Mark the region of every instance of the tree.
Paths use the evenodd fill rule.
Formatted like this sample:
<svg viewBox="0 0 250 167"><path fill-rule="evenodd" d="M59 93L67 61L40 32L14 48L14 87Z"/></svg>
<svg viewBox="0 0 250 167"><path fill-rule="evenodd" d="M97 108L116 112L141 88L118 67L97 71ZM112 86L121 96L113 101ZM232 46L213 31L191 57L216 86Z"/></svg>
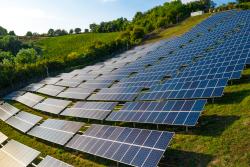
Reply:
<svg viewBox="0 0 250 167"><path fill-rule="evenodd" d="M51 37L55 36L55 32L54 29L49 29L48 32L48 36L52 36Z"/></svg>
<svg viewBox="0 0 250 167"><path fill-rule="evenodd" d="M60 36L62 33L61 29L57 29L56 31L55 29L54 36Z"/></svg>
<svg viewBox="0 0 250 167"><path fill-rule="evenodd" d="M14 56L10 53L12 52L0 51L0 63L3 62L4 59L11 61L15 60L14 59Z"/></svg>
<svg viewBox="0 0 250 167"><path fill-rule="evenodd" d="M64 30L62 30L60 35L67 35L69 33L67 31L63 29Z"/></svg>
<svg viewBox="0 0 250 167"><path fill-rule="evenodd" d="M74 30L76 34L82 33L81 32L81 28L75 28L75 30Z"/></svg>
<svg viewBox="0 0 250 167"><path fill-rule="evenodd" d="M23 44L22 43L22 42L18 40L19 39L15 36L7 35L1 38L0 39L0 49L2 49L4 51L9 51L14 55L16 55L19 50L23 47L27 47Z"/></svg>
<svg viewBox="0 0 250 167"><path fill-rule="evenodd" d="M35 49L31 48L29 49L21 49L17 54L15 58L15 62L18 64L26 64L35 63L38 57L38 55Z"/></svg>
<svg viewBox="0 0 250 167"><path fill-rule="evenodd" d="M9 35L16 36L15 32L13 31L9 31Z"/></svg>
<svg viewBox="0 0 250 167"><path fill-rule="evenodd" d="M92 33L93 32L97 32L98 26L97 24L93 23L94 24L90 24L89 27Z"/></svg>
<svg viewBox="0 0 250 167"><path fill-rule="evenodd" d="M242 3L249 2L249 0L237 0L238 3Z"/></svg>
<svg viewBox="0 0 250 167"><path fill-rule="evenodd" d="M26 36L31 37L33 35L31 31L28 31L26 34Z"/></svg>
<svg viewBox="0 0 250 167"><path fill-rule="evenodd" d="M131 33L131 38L134 42L135 41L138 39L142 39L144 37L145 33L145 31L143 27L134 27L133 31Z"/></svg>
<svg viewBox="0 0 250 167"><path fill-rule="evenodd" d="M70 29L69 34L73 34L74 32L74 30L72 29Z"/></svg>
<svg viewBox="0 0 250 167"><path fill-rule="evenodd" d="M8 33L6 29L0 26L0 36L7 35Z"/></svg>
<svg viewBox="0 0 250 167"><path fill-rule="evenodd" d="M89 33L89 29L85 29L84 31L85 33Z"/></svg>

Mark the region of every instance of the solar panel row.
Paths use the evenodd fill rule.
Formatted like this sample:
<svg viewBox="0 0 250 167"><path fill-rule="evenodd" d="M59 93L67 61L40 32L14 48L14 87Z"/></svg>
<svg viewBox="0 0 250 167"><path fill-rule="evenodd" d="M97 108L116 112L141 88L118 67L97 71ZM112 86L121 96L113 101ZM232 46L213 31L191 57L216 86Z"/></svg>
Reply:
<svg viewBox="0 0 250 167"><path fill-rule="evenodd" d="M169 144L174 134L170 132L155 131L149 130L145 130L130 128L124 128L111 126L99 125L93 125L82 135L76 135L67 145L67 147L87 153L95 155L109 159L126 164L134 166L156 166L160 160Z"/></svg>

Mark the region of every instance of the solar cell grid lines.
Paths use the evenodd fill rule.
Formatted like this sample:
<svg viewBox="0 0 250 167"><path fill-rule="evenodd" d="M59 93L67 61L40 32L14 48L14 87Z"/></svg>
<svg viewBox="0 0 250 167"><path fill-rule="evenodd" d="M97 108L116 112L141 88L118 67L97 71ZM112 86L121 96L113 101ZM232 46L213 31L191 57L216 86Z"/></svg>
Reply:
<svg viewBox="0 0 250 167"><path fill-rule="evenodd" d="M122 88L104 88L102 89L96 94L91 95L88 99L89 100L96 100L101 101L99 100L110 101L131 101L136 98L136 97L138 94L143 88L141 87L130 87L126 88L120 87Z"/></svg>
<svg viewBox="0 0 250 167"><path fill-rule="evenodd" d="M197 122L206 103L206 100L169 100L171 101L157 102L130 102L126 103L122 109L118 112L112 112L106 120L111 121L116 121L133 122L141 123L164 124L173 125L192 126L196 126Z"/></svg>
<svg viewBox="0 0 250 167"><path fill-rule="evenodd" d="M71 121L58 120L52 119L48 119L40 125L33 128L28 134L32 136L37 137L44 140L57 144L61 145L65 145L75 134L84 124L84 123L75 122Z"/></svg>
<svg viewBox="0 0 250 167"><path fill-rule="evenodd" d="M55 85L67 87L76 87L81 84L84 80L83 79L79 79L72 78L68 79L63 79L55 84Z"/></svg>
<svg viewBox="0 0 250 167"><path fill-rule="evenodd" d="M85 88L93 88L97 89L106 88L110 86L115 81L113 80L89 80L79 85L78 87Z"/></svg>
<svg viewBox="0 0 250 167"><path fill-rule="evenodd" d="M63 100L48 98L46 99L40 103L39 103L32 108L49 113L56 114L58 114L68 106L71 102L72 101Z"/></svg>
<svg viewBox="0 0 250 167"><path fill-rule="evenodd" d="M25 112L22 111L20 112L16 115L13 116L7 120L5 122L15 128L21 131L22 132L26 133L27 132L33 127L40 121L42 120L42 117L41 117Z"/></svg>
<svg viewBox="0 0 250 167"><path fill-rule="evenodd" d="M118 103L116 102L78 102L73 106L64 110L61 114L61 115L68 116L76 117L80 118L84 118L100 120L104 120L108 115L114 108Z"/></svg>
<svg viewBox="0 0 250 167"><path fill-rule="evenodd" d="M67 147L84 152L102 157L133 166L156 166L160 160L169 144L174 134L175 133L168 132L147 130L131 128L125 128L112 126L102 125L93 125L82 135L76 135L67 145Z"/></svg>
<svg viewBox="0 0 250 167"><path fill-rule="evenodd" d="M40 83L50 85L52 85L56 83L62 79L59 77L49 77L51 78L47 78L41 81Z"/></svg>
<svg viewBox="0 0 250 167"><path fill-rule="evenodd" d="M83 81L92 80L99 76L98 74L79 74L77 75L71 79L82 80Z"/></svg>
<svg viewBox="0 0 250 167"><path fill-rule="evenodd" d="M32 107L43 100L44 99L45 99L44 97L31 93L27 92L29 93L26 93L22 95L17 97L15 100L27 106Z"/></svg>
<svg viewBox="0 0 250 167"><path fill-rule="evenodd" d="M52 85L47 85L37 90L36 92L52 96L56 96L60 93L65 89L65 87Z"/></svg>
<svg viewBox="0 0 250 167"><path fill-rule="evenodd" d="M54 158L50 156L46 156L37 166L38 167L73 167L73 166L61 161Z"/></svg>
<svg viewBox="0 0 250 167"><path fill-rule="evenodd" d="M89 95L95 91L95 88L70 88L66 89L66 90L62 92L58 95L56 96L59 97L73 99L85 100Z"/></svg>
<svg viewBox="0 0 250 167"><path fill-rule="evenodd" d="M152 87L149 92L144 93L137 98L140 100L149 100L170 99L187 99L204 98L208 98L221 97L223 93L224 88L227 84L228 80L228 78L219 78L221 79L202 80L186 82L175 82L171 83L171 81L167 81L168 83Z"/></svg>
<svg viewBox="0 0 250 167"><path fill-rule="evenodd" d="M31 162L35 160L35 158L41 153L37 151L16 141L14 140L12 140L10 141L0 149L0 162L1 166L6 167L23 167L27 166L32 163Z"/></svg>
<svg viewBox="0 0 250 167"><path fill-rule="evenodd" d="M1 104L0 105L0 119L3 121L5 121L9 118L15 114L20 111L20 110L11 105L7 103L3 103Z"/></svg>
<svg viewBox="0 0 250 167"><path fill-rule="evenodd" d="M34 92L36 91L45 85L46 84L38 83L34 83L36 84L31 84L21 90L27 91Z"/></svg>
<svg viewBox="0 0 250 167"><path fill-rule="evenodd" d="M7 136L0 132L0 144L1 144L7 140L9 138Z"/></svg>

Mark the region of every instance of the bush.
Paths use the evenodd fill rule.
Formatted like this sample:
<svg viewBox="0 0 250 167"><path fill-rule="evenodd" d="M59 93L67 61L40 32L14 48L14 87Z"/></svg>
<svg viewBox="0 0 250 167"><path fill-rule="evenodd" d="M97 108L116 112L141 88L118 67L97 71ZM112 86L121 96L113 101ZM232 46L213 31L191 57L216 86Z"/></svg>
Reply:
<svg viewBox="0 0 250 167"><path fill-rule="evenodd" d="M17 54L15 58L15 62L18 64L28 64L35 63L38 58L38 55L35 49L31 48L32 49L21 49Z"/></svg>
<svg viewBox="0 0 250 167"><path fill-rule="evenodd" d="M134 41L138 40L143 39L144 35L145 35L145 31L143 27L134 27L133 31L131 31L130 35L132 36L130 37L132 41Z"/></svg>

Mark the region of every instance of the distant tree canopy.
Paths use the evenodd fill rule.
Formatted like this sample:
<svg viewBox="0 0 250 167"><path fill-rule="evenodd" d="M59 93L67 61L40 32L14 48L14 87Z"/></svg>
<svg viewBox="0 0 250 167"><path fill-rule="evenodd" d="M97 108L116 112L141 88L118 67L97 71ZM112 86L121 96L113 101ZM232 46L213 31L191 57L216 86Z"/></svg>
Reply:
<svg viewBox="0 0 250 167"><path fill-rule="evenodd" d="M186 4L182 4L181 0L177 0L175 1L167 2L162 5L163 6L158 6L149 10L144 13L140 12L137 12L131 22L129 21L125 18L119 18L115 20L107 22L102 22L99 24L94 23L89 25L91 32L103 33L106 32L114 32L119 31L130 30L128 31L134 30L135 27L139 27L144 28L145 33L147 33L153 31L158 28L162 27L166 27L170 25L178 23L178 22L183 20L188 17L189 17L191 12L201 10L205 10L207 11L213 4L211 0L203 0L192 2Z"/></svg>
<svg viewBox="0 0 250 167"><path fill-rule="evenodd" d="M8 33L6 29L0 26L0 36L5 35L9 34Z"/></svg>
<svg viewBox="0 0 250 167"><path fill-rule="evenodd" d="M16 36L15 32L13 31L9 31L9 35Z"/></svg>
<svg viewBox="0 0 250 167"><path fill-rule="evenodd" d="M74 30L76 34L82 33L80 32L82 31L81 28L75 28L75 30Z"/></svg>
<svg viewBox="0 0 250 167"><path fill-rule="evenodd" d="M249 2L249 0L237 0L238 3L242 3Z"/></svg>
<svg viewBox="0 0 250 167"><path fill-rule="evenodd" d="M107 22L101 22L99 25L94 23L92 25L91 23L89 27L91 31L92 32L99 32L97 33L112 32L123 31L128 27L126 26L130 23L129 22L126 18L120 17L122 18L119 18L115 20Z"/></svg>
<svg viewBox="0 0 250 167"><path fill-rule="evenodd" d="M33 34L31 31L28 31L26 34L26 36L30 37L34 35Z"/></svg>

